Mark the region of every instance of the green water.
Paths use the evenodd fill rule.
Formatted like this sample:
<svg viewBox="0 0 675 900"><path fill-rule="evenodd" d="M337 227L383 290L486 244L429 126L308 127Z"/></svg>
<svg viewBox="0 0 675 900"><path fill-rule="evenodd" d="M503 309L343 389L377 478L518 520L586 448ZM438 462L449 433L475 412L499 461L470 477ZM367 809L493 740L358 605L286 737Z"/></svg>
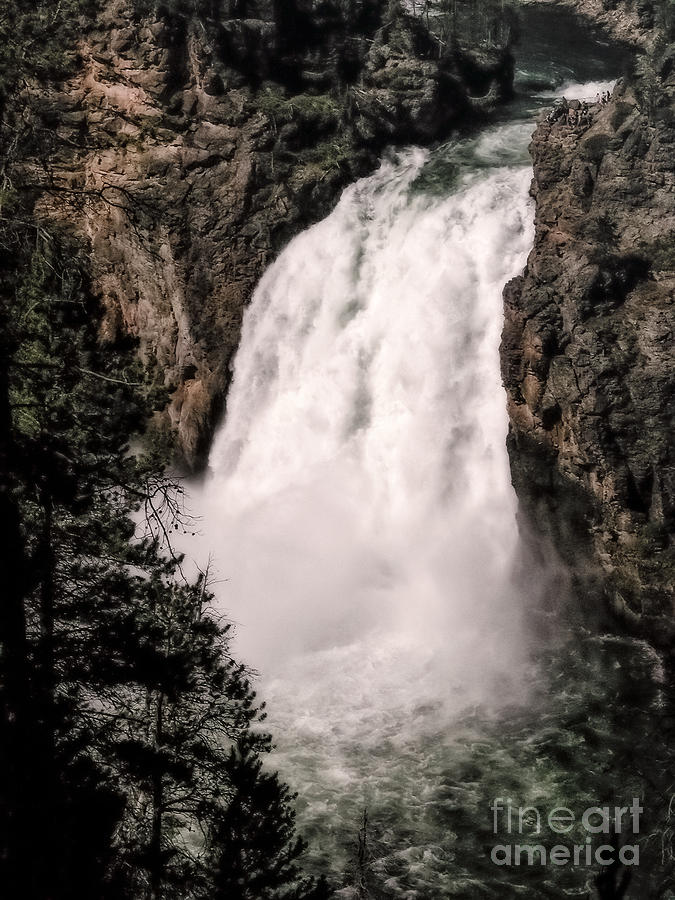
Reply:
<svg viewBox="0 0 675 900"><path fill-rule="evenodd" d="M300 819L313 846L313 862L318 871L334 871L343 886L366 882L368 897L556 898L597 896L595 878L608 868L594 863L562 866L542 865L496 866L490 856L494 846L539 845L585 846L589 833L579 821L588 807L630 806L634 798L640 798L639 834L632 834L632 821L627 814L621 842L638 848L639 866L633 867L628 898L673 897L674 878L673 855L675 761L673 757L673 681L658 653L642 642L623 638L570 633L568 642L532 661L532 683L527 705L515 705L490 716L478 709L465 713L444 733L430 733L401 745L395 740L364 748L361 758L351 762L363 777L358 789L343 793L331 816L323 819L300 804ZM560 806L573 812L577 823L569 833L555 834L547 825L546 816ZM368 812L366 864L358 863L358 829L364 806ZM540 814L541 832L534 811L524 818L521 835L516 810L533 806ZM602 833L592 835L592 852L612 838ZM503 799L496 826L492 805L497 797ZM514 810L510 831L505 811L509 799ZM336 896L360 896L347 888Z"/></svg>

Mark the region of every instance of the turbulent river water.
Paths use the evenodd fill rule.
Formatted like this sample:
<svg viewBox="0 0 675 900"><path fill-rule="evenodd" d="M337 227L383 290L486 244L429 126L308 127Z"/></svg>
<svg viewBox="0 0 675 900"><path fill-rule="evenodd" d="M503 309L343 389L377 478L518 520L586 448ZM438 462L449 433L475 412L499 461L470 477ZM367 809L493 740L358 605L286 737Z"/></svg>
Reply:
<svg viewBox="0 0 675 900"><path fill-rule="evenodd" d="M580 745L574 728L559 717L563 706L573 719L587 702L603 640L587 637L595 652L565 655L565 669L581 666L584 674L560 687L554 661L534 658L525 612L538 587L517 577L518 532L505 443L507 421L498 365L504 283L522 270L533 239L533 210L528 190L532 174L527 148L535 114L556 93L594 97L605 83L579 84L610 69L611 54L564 19L576 52L546 52L553 37L529 34L538 49L520 59L521 94L499 123L428 152L413 147L385 159L376 173L347 189L332 215L294 240L265 274L247 311L225 418L211 453L208 478L193 500L203 517L203 531L223 581L216 588L224 610L238 625L237 654L262 672L261 685L277 747L273 763L298 793L298 821L311 846L310 865L333 876L347 898L358 881L372 897L564 896L556 890L582 890L589 875L542 875L502 876L485 855L493 836L489 799L511 791L522 803L558 799L566 782L568 795L583 792L584 761L577 776L541 747ZM369 822L359 864L355 847L365 808Z"/></svg>

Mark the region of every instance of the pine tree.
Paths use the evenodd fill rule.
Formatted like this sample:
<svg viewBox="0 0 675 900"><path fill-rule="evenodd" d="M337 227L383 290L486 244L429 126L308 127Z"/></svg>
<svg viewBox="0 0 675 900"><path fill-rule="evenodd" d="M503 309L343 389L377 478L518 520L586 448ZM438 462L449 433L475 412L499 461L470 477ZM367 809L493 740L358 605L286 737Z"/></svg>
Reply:
<svg viewBox="0 0 675 900"><path fill-rule="evenodd" d="M56 5L41 0L33 5L13 1L0 11L0 516L5 530L0 552L3 579L0 624L0 892L3 898L43 898L190 897L214 894L213 834L238 789L227 781L231 748L243 741L259 756L271 748L271 739L258 728L263 717L245 669L230 657L230 630L213 615L206 577L188 582L166 540L170 528L182 521L180 484L164 474L166 453L131 453L129 438L144 431L155 401L164 402L163 391L149 382L129 345L102 344L98 331L101 314L87 283L86 251L63 233L51 232L34 213L36 190L20 161L26 154L41 158L48 177L55 136L45 132L26 87L65 77L72 70L82 12L93 21L97 0L66 0ZM279 791L262 816L288 823L290 796L277 781ZM313 884L289 869L298 897L312 896ZM290 828L283 833L298 848Z"/></svg>
<svg viewBox="0 0 675 900"><path fill-rule="evenodd" d="M84 256L65 236L50 235L36 222L29 227L6 228L0 240L9 251L1 255L3 340L0 368L1 453L4 465L0 499L8 528L3 561L9 574L0 623L0 693L6 778L0 789L0 803L9 827L1 834L0 875L3 897L57 898L214 896L218 879L229 878L217 850L221 823L241 789L231 764L233 747L246 745L257 760L272 747L269 736L258 730L262 717L246 669L230 657L230 629L214 616L206 576L190 583L166 540L171 527L182 523L180 483L165 476L162 453L131 453L128 437L144 428L153 403L163 393L149 384L129 347L102 345L97 330L101 315L88 289ZM262 871L269 882L289 889L278 897L315 897L315 886L293 865L303 845L295 839L288 790L258 767L253 774L249 832L264 846L269 834L278 835L273 849L289 861L281 868L275 855L238 870L238 877L258 885Z"/></svg>
<svg viewBox="0 0 675 900"><path fill-rule="evenodd" d="M208 895L216 900L321 900L329 896L328 888L323 878L316 884L310 879L302 879L297 863L306 848L304 842L295 835L294 816L291 805L293 798L274 772L265 772L257 744L247 735L230 750L226 765L227 780L232 794L215 818L209 842L209 849L215 869L215 892Z"/></svg>

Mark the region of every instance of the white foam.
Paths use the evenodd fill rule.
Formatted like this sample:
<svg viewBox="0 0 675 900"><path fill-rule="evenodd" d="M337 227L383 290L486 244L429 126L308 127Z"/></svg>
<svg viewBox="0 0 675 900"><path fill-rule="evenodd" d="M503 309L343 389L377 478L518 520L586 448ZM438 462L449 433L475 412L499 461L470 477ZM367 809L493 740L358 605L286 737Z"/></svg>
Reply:
<svg viewBox="0 0 675 900"><path fill-rule="evenodd" d="M564 97L568 100L584 100L594 102L597 95L601 95L609 90L611 94L617 83L617 79L616 80L588 82L584 83L569 82L554 91L537 94L537 96L544 98L560 98Z"/></svg>
<svg viewBox="0 0 675 900"><path fill-rule="evenodd" d="M504 283L522 270L534 237L532 205L528 193L532 173L524 155L531 129L512 123L438 152L465 164L465 173L445 196L439 196L437 174L453 167L433 168L433 197L420 192L427 153L413 150L346 190L332 215L294 240L265 274L246 313L226 416L211 453L209 478L192 502L204 515L204 554L212 550L222 582L216 586L221 609L239 623L235 654L264 672L262 693L269 702L269 724L278 745L273 762L301 795L299 818L325 867L342 872L364 805L379 811L380 823L396 818L406 847L413 847L403 823L415 821L414 852L399 876L386 876L387 865L402 849L395 834L374 865L393 898L439 896L453 869L453 837L417 813L427 805L445 802L437 789L454 740L473 739L459 712L472 705L499 706L522 697L529 676L520 620L522 602L511 574L519 539L505 442L508 424L499 365Z"/></svg>
<svg viewBox="0 0 675 900"><path fill-rule="evenodd" d="M430 198L410 189L427 156L416 149L347 190L332 215L294 240L265 275L246 314L225 423L213 444L208 481L198 505L204 510L206 539L225 581L218 590L224 611L239 624L237 654L266 673L277 710L290 702L306 728L337 727L347 734L371 708L374 690L385 720L388 712L442 699L454 707L490 697L506 672L517 669L518 600L510 575L518 535L505 444L507 420L498 359L503 284L522 268L533 237L529 167L500 168L467 177L452 196ZM500 140L510 151L515 130L505 125ZM499 150L499 129L489 132L489 149Z"/></svg>

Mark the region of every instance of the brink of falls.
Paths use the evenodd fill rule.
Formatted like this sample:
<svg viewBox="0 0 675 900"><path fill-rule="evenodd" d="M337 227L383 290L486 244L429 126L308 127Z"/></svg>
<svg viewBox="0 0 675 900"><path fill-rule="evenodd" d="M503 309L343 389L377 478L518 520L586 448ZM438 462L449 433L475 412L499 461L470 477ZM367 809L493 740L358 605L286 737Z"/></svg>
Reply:
<svg viewBox="0 0 675 900"><path fill-rule="evenodd" d="M375 174L346 189L333 214L292 241L262 278L246 314L227 409L210 455L209 474L195 497L207 549L215 554L216 588L223 613L237 624L236 654L261 671L261 684L277 749L273 762L298 793L298 816L316 871L333 873L338 884L354 884L354 841L365 807L371 821L369 875L387 897L502 896L502 873L484 858L490 799L510 787L525 801L543 791L558 801L563 770L542 768L532 737L540 722L545 735L562 726L548 722L549 708L574 707L585 687L546 692L528 637L527 609L540 587L533 573L526 584L518 574L521 551L506 448L507 418L499 361L504 284L522 271L534 237L528 146L534 113L564 89L518 100L505 122L428 152L412 148L387 158ZM565 96L592 97L610 83L578 84L566 69ZM199 541L187 551L200 555Z"/></svg>

